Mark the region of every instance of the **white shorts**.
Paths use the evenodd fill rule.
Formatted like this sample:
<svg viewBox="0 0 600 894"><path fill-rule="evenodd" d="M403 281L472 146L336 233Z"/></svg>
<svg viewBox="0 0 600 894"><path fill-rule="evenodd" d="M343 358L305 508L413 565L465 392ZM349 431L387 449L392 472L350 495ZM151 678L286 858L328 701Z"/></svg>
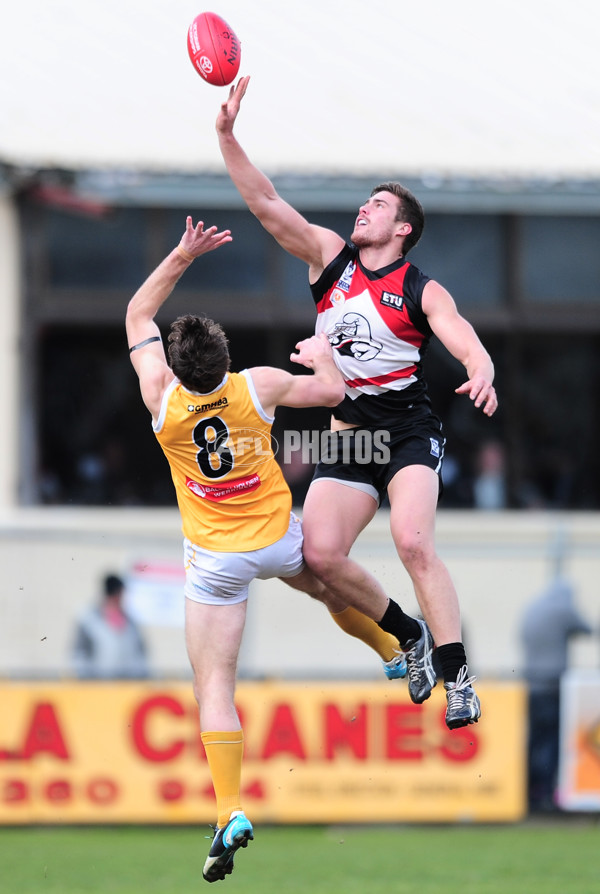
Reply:
<svg viewBox="0 0 600 894"><path fill-rule="evenodd" d="M205 550L184 538L184 558L186 577L184 592L186 597L196 602L217 605L226 603L231 604L244 601L248 598L249 583L255 578L294 577L304 569L302 550L303 539L301 520L291 512L289 529L278 541L264 548L243 552L220 552Z"/></svg>

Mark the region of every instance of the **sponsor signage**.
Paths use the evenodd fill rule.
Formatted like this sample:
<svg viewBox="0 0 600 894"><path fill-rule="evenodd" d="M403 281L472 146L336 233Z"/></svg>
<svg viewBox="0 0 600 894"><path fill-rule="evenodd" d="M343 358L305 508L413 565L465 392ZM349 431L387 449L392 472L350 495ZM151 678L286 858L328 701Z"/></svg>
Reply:
<svg viewBox="0 0 600 894"><path fill-rule="evenodd" d="M484 716L478 725L450 732L444 725L445 694L439 686L423 706L412 705L402 684L329 682L325 683L239 683L236 699L244 727L243 807L255 823L516 821L524 815L524 692L518 684L479 684ZM214 795L200 736L191 683L84 683L53 684L9 683L0 685L0 822L7 824L48 823L182 823L215 821Z"/></svg>
<svg viewBox="0 0 600 894"><path fill-rule="evenodd" d="M558 799L561 807L568 811L600 811L600 675L596 672L570 671L563 675L561 682L561 716L560 729L561 737Z"/></svg>

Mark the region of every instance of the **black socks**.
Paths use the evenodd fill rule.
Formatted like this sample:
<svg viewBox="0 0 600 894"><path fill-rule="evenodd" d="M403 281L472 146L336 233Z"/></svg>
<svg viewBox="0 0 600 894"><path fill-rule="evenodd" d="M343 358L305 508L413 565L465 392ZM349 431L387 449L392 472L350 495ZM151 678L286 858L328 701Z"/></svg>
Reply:
<svg viewBox="0 0 600 894"><path fill-rule="evenodd" d="M460 669L468 663L467 662L464 646L461 642L444 644L436 648L434 653L437 659L445 683L455 683Z"/></svg>
<svg viewBox="0 0 600 894"><path fill-rule="evenodd" d="M396 602L390 599L386 611L378 624L382 629L396 637L403 648L409 641L418 639L421 635L421 627L415 619L405 613Z"/></svg>

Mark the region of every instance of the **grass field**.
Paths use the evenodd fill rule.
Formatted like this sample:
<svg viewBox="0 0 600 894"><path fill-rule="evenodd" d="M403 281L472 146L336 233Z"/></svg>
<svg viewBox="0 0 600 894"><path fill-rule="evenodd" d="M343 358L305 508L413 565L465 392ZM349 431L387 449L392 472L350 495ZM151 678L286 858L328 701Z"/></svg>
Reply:
<svg viewBox="0 0 600 894"><path fill-rule="evenodd" d="M392 894L598 894L600 890L600 822L588 819L539 823L529 822L517 826L381 827L267 827L255 829L255 841L237 854L234 874L210 889L202 879L201 868L209 846L210 829L121 827L117 828L0 828L0 888L4 894L185 894L196 891L241 892L249 894Z"/></svg>

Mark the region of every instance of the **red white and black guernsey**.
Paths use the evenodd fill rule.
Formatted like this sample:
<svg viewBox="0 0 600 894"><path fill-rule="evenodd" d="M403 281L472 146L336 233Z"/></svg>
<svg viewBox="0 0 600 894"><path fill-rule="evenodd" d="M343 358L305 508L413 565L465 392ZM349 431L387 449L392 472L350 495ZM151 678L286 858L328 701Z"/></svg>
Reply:
<svg viewBox="0 0 600 894"><path fill-rule="evenodd" d="M346 392L344 400L333 411L336 418L349 423L370 427L384 424L396 430L432 415L422 365L432 332L422 308L422 291L429 278L403 257L388 266L376 271L370 271L361 264L357 248L347 244L326 268L311 289L317 310L316 332L326 334L334 350L335 362L345 378Z"/></svg>

